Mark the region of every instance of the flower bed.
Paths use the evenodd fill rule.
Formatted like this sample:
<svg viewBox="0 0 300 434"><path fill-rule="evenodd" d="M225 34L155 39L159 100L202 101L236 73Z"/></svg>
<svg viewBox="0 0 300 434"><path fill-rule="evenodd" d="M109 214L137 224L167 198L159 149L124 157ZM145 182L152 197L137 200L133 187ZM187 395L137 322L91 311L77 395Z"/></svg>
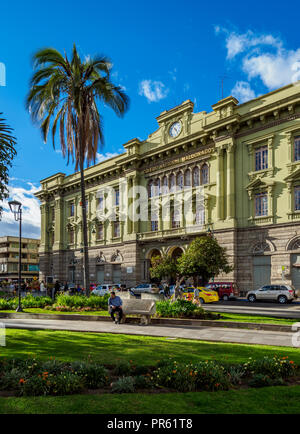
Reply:
<svg viewBox="0 0 300 434"><path fill-rule="evenodd" d="M21 301L23 309L24 308L43 308L48 305L51 305L53 302L51 298L46 296L39 296L35 297L29 294L24 297L22 297ZM18 297L13 297L15 298L0 298L0 310L13 310L17 308L18 304Z"/></svg>
<svg viewBox="0 0 300 434"><path fill-rule="evenodd" d="M160 301L156 303L156 316L160 317L169 318L184 318L207 319L217 319L221 316L210 312L206 312L203 308L192 302L187 300L181 299L176 300L178 301L173 302L168 300L166 301Z"/></svg>
<svg viewBox="0 0 300 434"><path fill-rule="evenodd" d="M172 359L164 360L154 367L135 366L130 362L122 362L112 366L106 366L100 365L90 360L86 361L64 362L53 359L42 361L30 358L26 359L0 359L0 394L11 393L17 396L64 395L87 392L92 389L100 389L100 393L128 393L138 391L177 391L182 392L226 390L239 387L256 387L287 384L287 380L299 374L299 368L287 358L267 357L259 360L250 359L247 363L232 365L228 365L214 361L203 361L196 363L179 363Z"/></svg>

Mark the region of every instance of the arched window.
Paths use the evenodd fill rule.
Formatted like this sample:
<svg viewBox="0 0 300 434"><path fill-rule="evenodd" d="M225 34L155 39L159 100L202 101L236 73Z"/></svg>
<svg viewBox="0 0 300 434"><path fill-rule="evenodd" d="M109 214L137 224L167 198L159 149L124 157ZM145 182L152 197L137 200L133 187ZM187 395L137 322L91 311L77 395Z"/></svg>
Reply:
<svg viewBox="0 0 300 434"><path fill-rule="evenodd" d="M199 172L199 168L197 167L196 166L193 170L193 186L198 186L200 185Z"/></svg>
<svg viewBox="0 0 300 434"><path fill-rule="evenodd" d="M159 195L161 195L161 183L160 178L157 178L156 183L156 193L157 197Z"/></svg>
<svg viewBox="0 0 300 434"><path fill-rule="evenodd" d="M183 176L182 172L179 172L177 176L177 186L179 190L182 190L183 188Z"/></svg>
<svg viewBox="0 0 300 434"><path fill-rule="evenodd" d="M184 176L184 183L185 187L190 187L191 185L191 174L190 169L187 169Z"/></svg>
<svg viewBox="0 0 300 434"><path fill-rule="evenodd" d="M198 208L197 210L196 208L195 219L195 224L198 225L203 225L205 222L205 212L204 208Z"/></svg>
<svg viewBox="0 0 300 434"><path fill-rule="evenodd" d="M201 183L202 185L207 184L208 184L209 180L208 181L209 175L208 177L209 173L208 166L205 162L201 168Z"/></svg>
<svg viewBox="0 0 300 434"><path fill-rule="evenodd" d="M179 228L181 224L181 218L179 209L176 209L172 211L172 228Z"/></svg>
<svg viewBox="0 0 300 434"><path fill-rule="evenodd" d="M151 181L153 180L149 181L148 186L148 197L151 198L153 197L153 181Z"/></svg>
<svg viewBox="0 0 300 434"><path fill-rule="evenodd" d="M170 176L170 191L172 194L175 190L175 176L176 175L172 174Z"/></svg>
<svg viewBox="0 0 300 434"><path fill-rule="evenodd" d="M168 194L168 180L167 176L164 176L163 180L162 193L163 194Z"/></svg>

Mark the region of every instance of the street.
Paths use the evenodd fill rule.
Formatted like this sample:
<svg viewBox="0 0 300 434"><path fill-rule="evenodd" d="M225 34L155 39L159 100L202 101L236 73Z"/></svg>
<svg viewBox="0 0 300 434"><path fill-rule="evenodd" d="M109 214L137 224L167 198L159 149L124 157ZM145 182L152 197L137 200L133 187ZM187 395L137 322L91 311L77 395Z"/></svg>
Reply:
<svg viewBox="0 0 300 434"><path fill-rule="evenodd" d="M216 312L243 314L248 315L248 314L260 316L266 316L286 318L291 318L300 319L300 301L294 301L290 304L286 304L282 305L278 303L272 302L257 302L251 303L244 298L234 300L230 301L222 301L222 300L217 303L205 304L203 306L205 310Z"/></svg>

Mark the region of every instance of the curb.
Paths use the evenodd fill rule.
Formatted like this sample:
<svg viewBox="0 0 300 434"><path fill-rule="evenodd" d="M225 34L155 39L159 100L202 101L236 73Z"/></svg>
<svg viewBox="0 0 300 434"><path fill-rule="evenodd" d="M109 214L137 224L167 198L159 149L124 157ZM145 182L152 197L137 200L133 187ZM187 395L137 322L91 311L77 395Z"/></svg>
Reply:
<svg viewBox="0 0 300 434"><path fill-rule="evenodd" d="M197 327L213 327L236 328L273 331L288 332L293 332L292 326L288 325L266 324L239 322L206 320L169 318L151 318L151 325L168 325L178 327L186 326L194 328ZM89 321L105 321L110 322L111 318L108 316L102 316L94 315L96 316L70 314L66 315L60 314L43 314L21 313L8 313L0 312L0 318L23 319L37 319L56 320ZM129 323L134 323L138 321L138 317L127 317L126 321Z"/></svg>

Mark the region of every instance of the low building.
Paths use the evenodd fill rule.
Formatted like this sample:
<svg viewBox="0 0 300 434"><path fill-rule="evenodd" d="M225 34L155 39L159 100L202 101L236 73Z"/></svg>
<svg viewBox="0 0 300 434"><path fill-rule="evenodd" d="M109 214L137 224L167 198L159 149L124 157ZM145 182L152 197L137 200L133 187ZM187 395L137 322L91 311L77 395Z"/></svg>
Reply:
<svg viewBox="0 0 300 434"><path fill-rule="evenodd" d="M5 236L0 238L0 281L6 280L14 280L18 279L19 265L19 237ZM22 246L21 255L22 253L21 270L21 277L26 281L31 281L34 277L39 278L39 258L38 253L40 245L40 240L28 238L21 238Z"/></svg>
<svg viewBox="0 0 300 434"><path fill-rule="evenodd" d="M288 283L300 288L300 83L296 82L242 104L232 97L228 97L214 104L211 112L193 113L193 103L189 100L157 116L158 129L150 134L146 140L134 139L124 144L124 153L86 169L85 174L91 283L124 283L129 286L149 280L149 268L152 255L168 253L176 257L185 250L193 238L204 235L209 227L222 246L226 247L234 271L220 279L236 282L244 291L269 283ZM41 279L47 276L82 283L83 256L82 251L82 221L79 172L66 177L62 172L41 180L41 190L35 195L41 200L41 236L40 257ZM191 214L184 211L186 196L190 196ZM202 201L198 203L195 194L200 188ZM114 218L106 218L108 211L115 214ZM142 202L134 209L138 197ZM132 218L140 212L140 219Z"/></svg>

